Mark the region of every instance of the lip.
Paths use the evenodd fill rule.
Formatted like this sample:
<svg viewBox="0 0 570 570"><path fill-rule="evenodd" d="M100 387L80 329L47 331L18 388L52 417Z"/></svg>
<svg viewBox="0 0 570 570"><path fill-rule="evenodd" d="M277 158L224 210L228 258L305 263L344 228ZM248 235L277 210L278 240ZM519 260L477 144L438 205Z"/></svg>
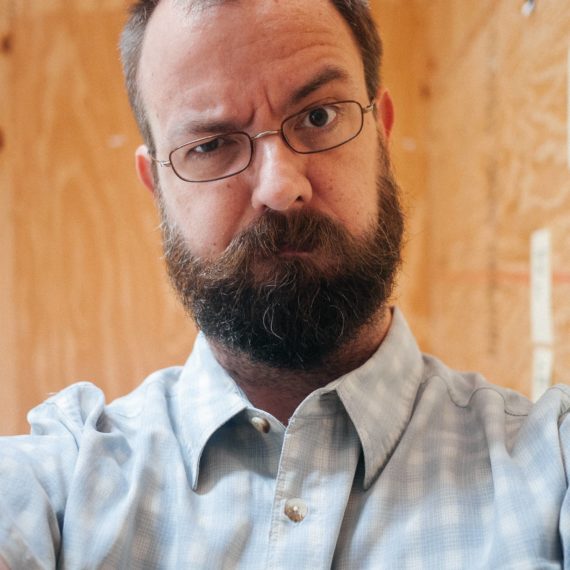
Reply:
<svg viewBox="0 0 570 570"><path fill-rule="evenodd" d="M287 250L286 251L282 251L278 254L282 257L306 257L310 256L310 252L303 251Z"/></svg>
<svg viewBox="0 0 570 570"><path fill-rule="evenodd" d="M280 256L289 257L304 256L308 256L311 252L307 250L297 249L292 246L285 245L280 248L279 253Z"/></svg>

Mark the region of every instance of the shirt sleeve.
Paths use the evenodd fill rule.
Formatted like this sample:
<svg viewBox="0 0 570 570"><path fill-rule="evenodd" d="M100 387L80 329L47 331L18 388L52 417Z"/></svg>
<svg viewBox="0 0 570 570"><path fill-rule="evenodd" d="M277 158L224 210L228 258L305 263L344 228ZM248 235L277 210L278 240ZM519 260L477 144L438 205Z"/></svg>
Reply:
<svg viewBox="0 0 570 570"><path fill-rule="evenodd" d="M99 389L89 384L84 383L71 386L31 411L28 417L31 427L31 434L26 436L0 437L0 556L11 569L25 568L29 570L55 568L61 543L61 532L68 493L73 481L73 474L82 433L86 424L96 422L104 403L103 396Z"/></svg>

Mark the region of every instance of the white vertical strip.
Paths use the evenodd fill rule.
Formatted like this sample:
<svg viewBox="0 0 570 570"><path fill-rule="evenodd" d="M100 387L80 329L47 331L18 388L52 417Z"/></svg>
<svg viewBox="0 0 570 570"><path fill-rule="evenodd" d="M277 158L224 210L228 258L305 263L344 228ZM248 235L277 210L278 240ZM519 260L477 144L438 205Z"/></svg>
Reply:
<svg viewBox="0 0 570 570"><path fill-rule="evenodd" d="M552 285L551 262L551 237L549 229L542 229L534 232L531 237L531 320L532 340L534 344L552 345L553 340L552 309Z"/></svg>
<svg viewBox="0 0 570 570"><path fill-rule="evenodd" d="M553 351L551 348L541 347L535 347L533 354L533 365L532 388L532 400L537 401L552 384L553 364Z"/></svg>

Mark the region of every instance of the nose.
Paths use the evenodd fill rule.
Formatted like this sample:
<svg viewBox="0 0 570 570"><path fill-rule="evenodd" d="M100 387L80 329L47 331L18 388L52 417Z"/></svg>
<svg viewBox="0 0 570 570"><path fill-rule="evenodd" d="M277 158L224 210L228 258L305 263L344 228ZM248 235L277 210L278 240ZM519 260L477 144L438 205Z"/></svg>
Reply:
<svg viewBox="0 0 570 570"><path fill-rule="evenodd" d="M296 153L289 148L277 132L273 131L271 135L275 135L255 141L254 160L252 171L255 177L251 200L254 209L270 209L276 211L284 211L294 208L301 208L310 202L312 195L312 186L306 174L307 156Z"/></svg>

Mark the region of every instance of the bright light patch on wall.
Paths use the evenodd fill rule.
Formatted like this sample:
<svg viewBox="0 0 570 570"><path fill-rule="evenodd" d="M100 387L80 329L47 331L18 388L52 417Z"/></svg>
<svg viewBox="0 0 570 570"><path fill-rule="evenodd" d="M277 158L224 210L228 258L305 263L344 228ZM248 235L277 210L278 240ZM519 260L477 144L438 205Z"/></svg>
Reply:
<svg viewBox="0 0 570 570"><path fill-rule="evenodd" d="M532 400L537 401L552 384L553 366L554 355L552 348L540 347L536 347L533 352L532 392Z"/></svg>
<svg viewBox="0 0 570 570"><path fill-rule="evenodd" d="M553 340L552 311L552 285L551 262L551 237L549 229L542 229L534 232L531 237L531 318L532 338L533 344L540 344L551 345Z"/></svg>
<svg viewBox="0 0 570 570"><path fill-rule="evenodd" d="M533 354L532 389L532 399L537 400L552 383L554 356L552 347L553 341L552 286L551 251L551 232L547 229L542 229L534 232L531 237L530 252L531 280L530 302L531 306L531 334L534 347Z"/></svg>

